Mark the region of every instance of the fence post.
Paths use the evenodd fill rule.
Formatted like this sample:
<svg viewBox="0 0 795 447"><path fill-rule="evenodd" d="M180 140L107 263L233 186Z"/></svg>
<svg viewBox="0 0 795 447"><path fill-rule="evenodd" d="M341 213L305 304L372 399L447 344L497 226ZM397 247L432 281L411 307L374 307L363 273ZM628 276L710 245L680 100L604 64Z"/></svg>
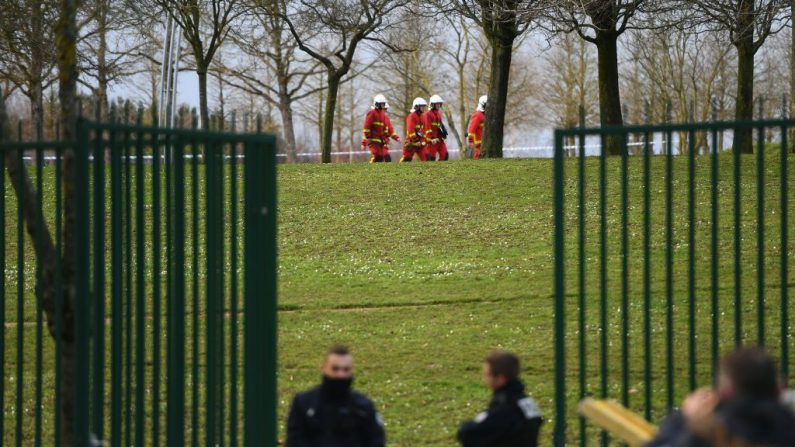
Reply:
<svg viewBox="0 0 795 447"><path fill-rule="evenodd" d="M277 265L275 253L277 248L276 181L276 162L275 141L272 137L246 143L244 173L246 180L244 194L245 247L244 258L245 273L244 286L244 353L245 357L244 376L244 445L277 445L276 422L276 327Z"/></svg>
<svg viewBox="0 0 795 447"><path fill-rule="evenodd" d="M563 447L566 442L566 398L565 381L566 371L565 332L565 261L564 257L565 247L564 239L565 235L564 222L564 160L562 152L563 136L560 132L556 130L554 148L554 183L553 187L554 199L554 247L555 253L554 264L555 268L554 279L555 301L555 332L554 336L555 352L555 424L553 444L557 447Z"/></svg>

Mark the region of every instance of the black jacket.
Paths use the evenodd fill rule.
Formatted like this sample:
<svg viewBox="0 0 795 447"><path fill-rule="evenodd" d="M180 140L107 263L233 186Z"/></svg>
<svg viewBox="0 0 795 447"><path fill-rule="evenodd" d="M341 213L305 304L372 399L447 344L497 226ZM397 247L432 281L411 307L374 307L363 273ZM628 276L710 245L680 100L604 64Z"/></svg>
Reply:
<svg viewBox="0 0 795 447"><path fill-rule="evenodd" d="M480 414L473 420L463 423L457 434L458 441L465 447L536 447L542 418L535 402L525 394L523 384L517 380L513 380L501 388L495 391L487 411Z"/></svg>
<svg viewBox="0 0 795 447"><path fill-rule="evenodd" d="M293 401L287 423L286 447L385 447L385 436L382 421L369 398L352 390L344 399L334 399L322 392L321 387L317 387L296 395Z"/></svg>
<svg viewBox="0 0 795 447"><path fill-rule="evenodd" d="M776 447L786 447L795 446L795 416L785 407L774 399L738 399L718 404L711 422L730 439L744 441L742 445ZM647 447L715 447L716 443L710 437L711 429L700 430L699 423L687 424L681 414L677 412L668 417L661 426L657 436Z"/></svg>

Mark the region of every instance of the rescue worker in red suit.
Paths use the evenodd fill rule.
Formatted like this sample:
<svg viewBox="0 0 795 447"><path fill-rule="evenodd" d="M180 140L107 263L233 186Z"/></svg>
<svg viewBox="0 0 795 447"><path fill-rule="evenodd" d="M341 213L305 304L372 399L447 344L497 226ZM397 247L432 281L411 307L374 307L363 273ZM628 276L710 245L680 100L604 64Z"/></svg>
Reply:
<svg viewBox="0 0 795 447"><path fill-rule="evenodd" d="M389 151L389 138L399 141L401 140L395 131L386 113L387 105L385 97L379 94L375 96L373 108L367 113L364 124L362 145L362 150L369 148L371 155L370 163L381 162L390 162L391 158Z"/></svg>
<svg viewBox="0 0 795 447"><path fill-rule="evenodd" d="M438 161L444 161L448 160L448 152L445 141L447 133L442 120L442 114L441 109L443 105L443 99L438 95L433 95L430 99L430 108L423 116L425 131L426 145L425 156L427 161L436 161L438 156Z"/></svg>
<svg viewBox="0 0 795 447"><path fill-rule="evenodd" d="M425 145L426 141L425 134L425 129L423 117L427 103L423 98L415 98L412 105L412 110L406 118L406 138L403 150L403 155L400 162L411 162L415 154L419 156L422 161L425 161Z"/></svg>
<svg viewBox="0 0 795 447"><path fill-rule="evenodd" d="M477 109L471 119L468 129L468 140L470 148L474 148L474 158L479 159L484 128L485 115L484 114L487 101L487 96L485 95L479 98Z"/></svg>

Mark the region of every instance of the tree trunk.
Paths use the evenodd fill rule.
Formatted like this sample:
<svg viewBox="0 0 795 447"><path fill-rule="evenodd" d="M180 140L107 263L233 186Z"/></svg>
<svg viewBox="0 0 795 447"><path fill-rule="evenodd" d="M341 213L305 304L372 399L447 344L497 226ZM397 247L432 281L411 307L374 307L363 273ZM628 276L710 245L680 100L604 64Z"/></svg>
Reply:
<svg viewBox="0 0 795 447"><path fill-rule="evenodd" d="M197 63L197 73L199 84L200 115L201 121L201 128L204 130L209 130L209 114L207 98L207 68L205 64L201 63Z"/></svg>
<svg viewBox="0 0 795 447"><path fill-rule="evenodd" d="M100 0L97 5L97 9L98 33L99 43L97 51L97 66L98 84L97 93L98 109L97 113L101 120L105 118L108 105L108 98L107 94L109 81L109 69L107 61L107 28L108 2L105 0Z"/></svg>
<svg viewBox="0 0 795 447"><path fill-rule="evenodd" d="M295 161L296 149L296 140L292 104L291 99L280 94L280 100L279 109L282 120L283 135L287 146L286 148L288 160L292 162Z"/></svg>
<svg viewBox="0 0 795 447"><path fill-rule="evenodd" d="M458 138L460 159L466 159L470 157L467 141L467 135L469 120L470 117L466 106L467 102L465 68L466 68L462 63L458 68L459 84L458 93L459 107L458 109L460 121L461 136Z"/></svg>
<svg viewBox="0 0 795 447"><path fill-rule="evenodd" d="M598 72L600 115L600 122L602 127L608 127L623 126L623 120L620 95L618 63L617 40L618 36L614 30L597 30L596 35L596 43L598 54ZM605 144L606 155L619 155L621 150L621 140L619 136L606 137Z"/></svg>
<svg viewBox="0 0 795 447"><path fill-rule="evenodd" d="M56 38L59 84L59 96L61 107L61 127L64 141L76 141L78 116L77 93L78 68L77 63L77 39L78 35L76 21L77 8L74 0L60 0L60 13L56 27ZM75 204L77 180L75 169L75 149L70 147L64 151L63 161L64 241L62 266L63 270L63 285L65 292L65 311L72 308L72 303L76 302L75 271L77 261L75 239L77 233ZM65 335L75 330L73 318L69 318L71 312L64 313L61 359L61 410L62 422L61 443L66 446L84 444L88 437L86 433L75 434L75 418L77 366L76 357L75 340Z"/></svg>
<svg viewBox="0 0 795 447"><path fill-rule="evenodd" d="M790 29L791 33L790 75L789 90L790 90L789 95L790 107L789 112L790 114L789 119L795 117L795 26ZM789 135L790 139L790 146L792 151L795 151L795 129L791 130ZM790 5L790 11L791 17L795 17L795 0L791 0Z"/></svg>
<svg viewBox="0 0 795 447"><path fill-rule="evenodd" d="M753 120L753 99L754 61L753 36L751 35L743 38L737 42L738 58L738 62L737 95L735 113L735 119L738 121L749 121ZM752 133L751 129L736 129L734 137L734 150L744 153L753 153Z"/></svg>
<svg viewBox="0 0 795 447"><path fill-rule="evenodd" d="M341 75L334 73L328 73L328 89L324 111L323 132L321 145L322 159L322 163L331 163L331 150L334 127L334 122L338 92L341 78Z"/></svg>
<svg viewBox="0 0 795 447"><path fill-rule="evenodd" d="M481 148L481 153L484 158L503 158L503 138L510 69L512 58L512 52L513 38L490 38L492 54L492 60L490 76L490 85L485 116L485 123L483 140Z"/></svg>
<svg viewBox="0 0 795 447"><path fill-rule="evenodd" d="M31 105L32 135L34 141L42 141L44 138L44 115L43 92L43 66L44 60L42 39L43 27L43 21L42 6L41 2L34 2L31 17L33 36L30 71L30 82L29 91Z"/></svg>

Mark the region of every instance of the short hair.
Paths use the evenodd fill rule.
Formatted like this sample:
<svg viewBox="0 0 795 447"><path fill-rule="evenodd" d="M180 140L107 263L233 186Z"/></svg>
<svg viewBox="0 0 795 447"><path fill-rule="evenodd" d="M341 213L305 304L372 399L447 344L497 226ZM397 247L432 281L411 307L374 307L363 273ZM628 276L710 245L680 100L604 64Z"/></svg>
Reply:
<svg viewBox="0 0 795 447"><path fill-rule="evenodd" d="M775 361L769 353L762 347L740 347L724 357L721 363L721 369L730 381L736 394L740 396L763 398L777 398L779 391L778 374Z"/></svg>
<svg viewBox="0 0 795 447"><path fill-rule="evenodd" d="M329 357L331 355L339 355L341 356L350 355L351 353L347 346L340 344L333 344L326 352L325 357Z"/></svg>
<svg viewBox="0 0 795 447"><path fill-rule="evenodd" d="M520 370L520 363L518 357L510 352L500 351L494 351L485 357L484 361L489 364L492 376L503 375L509 380L512 380L518 378Z"/></svg>

